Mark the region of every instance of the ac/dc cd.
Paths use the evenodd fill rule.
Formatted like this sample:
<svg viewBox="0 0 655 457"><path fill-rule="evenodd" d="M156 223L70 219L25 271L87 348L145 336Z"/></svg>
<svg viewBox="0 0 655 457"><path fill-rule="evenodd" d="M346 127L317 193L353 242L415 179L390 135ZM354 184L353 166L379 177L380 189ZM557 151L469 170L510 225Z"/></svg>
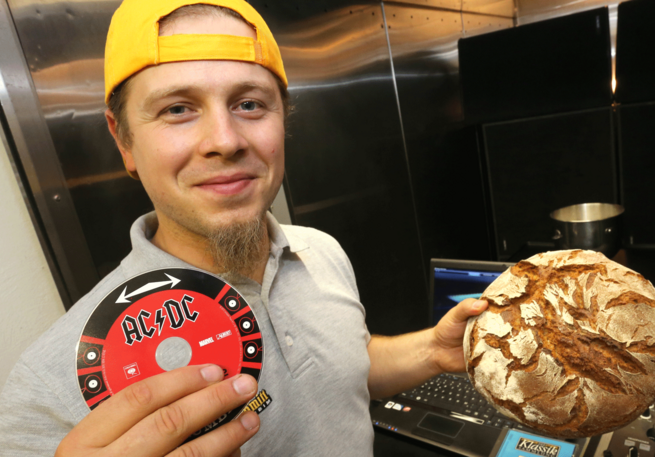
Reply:
<svg viewBox="0 0 655 457"><path fill-rule="evenodd" d="M231 286L217 277L198 270L181 268L167 268L143 273L128 280L109 293L97 306L86 322L77 346L76 367L80 391L87 405L92 409L122 389L145 378L183 366L213 363L223 368L226 379L244 372L259 380L263 359L263 341L255 315L243 296ZM199 436L229 421L238 415L245 405L241 405L194 435Z"/></svg>

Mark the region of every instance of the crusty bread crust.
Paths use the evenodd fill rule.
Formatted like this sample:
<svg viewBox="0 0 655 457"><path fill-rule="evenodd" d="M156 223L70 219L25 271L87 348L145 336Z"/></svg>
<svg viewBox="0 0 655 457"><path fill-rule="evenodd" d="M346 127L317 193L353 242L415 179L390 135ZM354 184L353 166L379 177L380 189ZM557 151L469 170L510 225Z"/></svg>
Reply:
<svg viewBox="0 0 655 457"><path fill-rule="evenodd" d="M469 320L464 341L464 348L468 374L474 387L503 413L528 426L550 435L569 438L595 435L619 428L637 418L655 399L655 287L641 275L607 259L604 255L593 251L570 250L542 253L518 263L499 276L485 291L482 297L488 301L490 308L479 316Z"/></svg>

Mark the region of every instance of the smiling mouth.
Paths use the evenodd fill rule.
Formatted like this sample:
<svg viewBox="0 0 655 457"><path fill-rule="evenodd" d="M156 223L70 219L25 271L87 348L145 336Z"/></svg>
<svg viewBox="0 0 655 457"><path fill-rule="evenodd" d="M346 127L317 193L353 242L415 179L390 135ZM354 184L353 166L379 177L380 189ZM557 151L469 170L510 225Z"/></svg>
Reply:
<svg viewBox="0 0 655 457"><path fill-rule="evenodd" d="M234 176L212 179L199 184L198 187L202 189L223 195L232 195L237 194L248 188L254 182L255 177L247 175L238 175Z"/></svg>

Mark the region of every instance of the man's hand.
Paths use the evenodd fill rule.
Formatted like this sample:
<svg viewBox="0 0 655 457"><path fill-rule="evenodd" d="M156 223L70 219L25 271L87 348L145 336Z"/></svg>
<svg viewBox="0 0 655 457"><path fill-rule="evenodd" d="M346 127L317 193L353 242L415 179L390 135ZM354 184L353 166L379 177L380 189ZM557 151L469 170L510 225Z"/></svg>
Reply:
<svg viewBox="0 0 655 457"><path fill-rule="evenodd" d="M61 442L54 457L136 456L142 457L167 455L209 457L240 455L239 448L258 431L260 422L257 413L249 412L209 433L180 446L189 436L226 413L251 399L257 393L257 382L249 375L239 375L224 381L222 369L214 365L184 367L143 380L124 389L101 404L79 423Z"/></svg>
<svg viewBox="0 0 655 457"><path fill-rule="evenodd" d="M469 298L461 302L447 313L437 324L434 328L434 360L440 372L461 372L465 371L465 363L463 351L463 342L464 334L467 323L469 317L476 316L483 312L488 306L486 301Z"/></svg>

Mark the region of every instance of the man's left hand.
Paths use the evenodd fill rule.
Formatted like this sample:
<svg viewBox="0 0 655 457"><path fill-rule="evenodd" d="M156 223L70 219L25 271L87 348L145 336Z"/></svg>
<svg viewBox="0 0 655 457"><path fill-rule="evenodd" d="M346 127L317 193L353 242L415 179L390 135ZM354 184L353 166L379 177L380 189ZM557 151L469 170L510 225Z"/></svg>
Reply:
<svg viewBox="0 0 655 457"><path fill-rule="evenodd" d="M469 298L459 303L456 307L452 308L438 323L433 329L435 338L434 345L434 360L441 372L464 372L466 368L464 359L463 348L463 340L468 318L473 316L477 316L485 310L488 305L486 301Z"/></svg>

